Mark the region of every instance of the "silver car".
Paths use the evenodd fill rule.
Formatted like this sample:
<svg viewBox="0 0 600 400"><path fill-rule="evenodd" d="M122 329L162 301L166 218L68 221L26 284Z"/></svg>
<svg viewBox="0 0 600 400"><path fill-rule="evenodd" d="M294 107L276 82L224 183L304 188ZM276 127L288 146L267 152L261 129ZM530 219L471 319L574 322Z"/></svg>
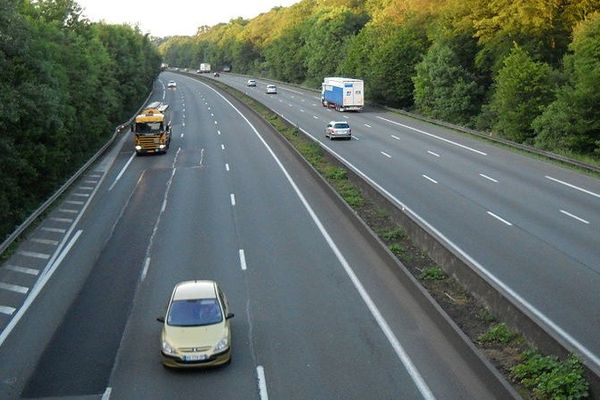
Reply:
<svg viewBox="0 0 600 400"><path fill-rule="evenodd" d="M327 126L325 130L325 136L332 140L335 138L344 138L350 141L351 137L351 129L349 125L346 121L331 121Z"/></svg>

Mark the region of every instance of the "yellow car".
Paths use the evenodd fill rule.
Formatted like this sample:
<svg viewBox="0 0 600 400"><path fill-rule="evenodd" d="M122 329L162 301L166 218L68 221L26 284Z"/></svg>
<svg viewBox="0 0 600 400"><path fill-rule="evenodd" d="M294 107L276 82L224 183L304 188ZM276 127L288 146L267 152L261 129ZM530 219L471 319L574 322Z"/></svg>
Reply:
<svg viewBox="0 0 600 400"><path fill-rule="evenodd" d="M175 286L167 309L166 318L161 317L156 319L163 324L161 339L161 346L162 362L165 366L179 368L216 366L229 363L231 359L231 342L230 319L235 315L230 313L226 297L218 286L216 282L208 280L197 280L180 282Z"/></svg>

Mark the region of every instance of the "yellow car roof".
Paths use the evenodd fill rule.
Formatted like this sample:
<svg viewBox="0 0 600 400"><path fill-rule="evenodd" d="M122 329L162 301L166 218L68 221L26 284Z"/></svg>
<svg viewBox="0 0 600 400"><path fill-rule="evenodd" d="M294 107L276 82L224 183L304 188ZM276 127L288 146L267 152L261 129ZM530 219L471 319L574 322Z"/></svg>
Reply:
<svg viewBox="0 0 600 400"><path fill-rule="evenodd" d="M204 298L216 298L216 282L209 280L197 280L193 281L185 281L177 284L174 289L173 300L199 299Z"/></svg>

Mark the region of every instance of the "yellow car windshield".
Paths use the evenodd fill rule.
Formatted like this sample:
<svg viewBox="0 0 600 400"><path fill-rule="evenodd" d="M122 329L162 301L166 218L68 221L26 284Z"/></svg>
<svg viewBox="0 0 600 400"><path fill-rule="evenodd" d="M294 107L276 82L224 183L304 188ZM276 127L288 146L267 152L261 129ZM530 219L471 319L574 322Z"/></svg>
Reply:
<svg viewBox="0 0 600 400"><path fill-rule="evenodd" d="M167 324L171 326L195 326L210 325L218 323L223 320L221 308L216 298L209 299L197 299L177 300L172 302L167 319Z"/></svg>

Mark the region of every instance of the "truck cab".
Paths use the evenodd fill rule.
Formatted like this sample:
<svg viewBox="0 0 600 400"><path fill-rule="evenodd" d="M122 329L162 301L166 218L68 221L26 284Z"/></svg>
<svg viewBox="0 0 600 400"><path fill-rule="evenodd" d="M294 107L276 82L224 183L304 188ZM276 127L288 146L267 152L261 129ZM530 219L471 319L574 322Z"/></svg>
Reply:
<svg viewBox="0 0 600 400"><path fill-rule="evenodd" d="M171 138L171 128L170 114L168 111L168 105L160 102L153 102L146 107L140 114L136 116L134 123L132 125L132 131L134 135L134 144L135 150L138 155L146 153L166 153L169 147Z"/></svg>

